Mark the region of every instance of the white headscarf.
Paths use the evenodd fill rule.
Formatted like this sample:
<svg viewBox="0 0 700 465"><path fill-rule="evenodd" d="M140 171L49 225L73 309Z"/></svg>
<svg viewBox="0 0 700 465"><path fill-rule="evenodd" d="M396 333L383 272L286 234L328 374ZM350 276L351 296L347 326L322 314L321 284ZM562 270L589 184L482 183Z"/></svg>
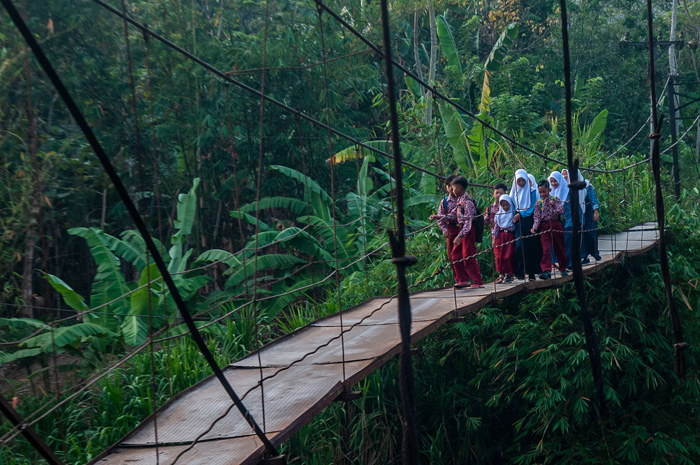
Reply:
<svg viewBox="0 0 700 465"><path fill-rule="evenodd" d="M530 182L530 188L531 192L535 192L536 196L536 201L540 199L540 197L538 189L538 185L534 175L528 173L528 177Z"/></svg>
<svg viewBox="0 0 700 465"><path fill-rule="evenodd" d="M562 174L558 171L553 171L550 175L548 179L551 185L551 178L554 178L558 184L558 188L552 188L551 195L559 198L562 202L566 202L568 200L569 190L568 182L564 178Z"/></svg>
<svg viewBox="0 0 700 465"><path fill-rule="evenodd" d="M513 218L515 210L515 207L513 203L513 199L507 194L502 194L499 198L498 203L499 201L499 210L496 216L496 220L499 227L506 229L513 228ZM506 212L500 205L501 201L507 201L510 205L510 210Z"/></svg>
<svg viewBox="0 0 700 465"><path fill-rule="evenodd" d="M579 199L579 203L583 213L585 213L585 200L587 193L586 187L579 190L578 195ZM585 181L579 170L574 173L569 173L570 180L574 181L578 180Z"/></svg>
<svg viewBox="0 0 700 465"><path fill-rule="evenodd" d="M531 190L528 186L529 182L529 176L525 169L520 169L516 171L509 195L516 207L520 211L527 210L532 206L531 201L531 196L530 194ZM517 183L518 179L525 179L525 187L521 188Z"/></svg>

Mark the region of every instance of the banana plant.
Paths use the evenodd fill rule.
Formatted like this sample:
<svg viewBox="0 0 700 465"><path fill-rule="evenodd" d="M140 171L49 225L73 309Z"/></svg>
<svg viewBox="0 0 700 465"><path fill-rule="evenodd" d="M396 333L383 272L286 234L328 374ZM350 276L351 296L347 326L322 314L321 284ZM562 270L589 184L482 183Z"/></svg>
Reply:
<svg viewBox="0 0 700 465"><path fill-rule="evenodd" d="M442 103L439 108L446 137L453 150L454 159L458 166L464 173L473 169L475 174L489 162L488 143L490 132L479 120L469 124L460 113L450 104ZM518 27L514 22L507 26L494 45L484 65L484 76L478 118L493 126L496 122L490 115L491 96L490 79L501 67L509 49L513 45L518 33ZM438 34L442 51L450 68L463 74L457 46L446 18L441 16L437 18ZM463 80L467 79L462 75Z"/></svg>
<svg viewBox="0 0 700 465"><path fill-rule="evenodd" d="M66 305L78 312L83 313L81 322L55 328L35 319L0 319L0 325L18 326L28 326L39 330L39 334L24 341L17 351L0 355L0 364L18 360L50 354L54 351L80 353L80 346L89 341L99 352L118 345L139 345L146 341L149 331L148 321L149 307L152 317L153 331L162 328L167 317L173 317L176 310L174 302L163 287L157 267L149 263L144 240L137 231L131 230L123 232L120 238L108 234L97 228L72 228L68 233L85 239L97 266L97 271L91 287L89 303L60 278L49 274L44 275L54 289L60 293ZM177 210L176 231L171 240L171 246L164 258L179 290L186 302L193 303L198 297L198 290L210 280L207 276L186 274L187 262L193 250L185 252L186 236L191 233L196 211L196 190L200 179L196 179L188 193L179 195ZM122 259L140 271L138 280L128 283L121 270ZM155 240L157 248L163 249L159 241ZM166 316L166 299L168 312Z"/></svg>
<svg viewBox="0 0 700 465"><path fill-rule="evenodd" d="M573 118L573 136L577 143L577 151L583 160L589 159L601 150L604 140L603 133L607 125L608 110L604 109L594 118L590 125L584 125L582 128L579 124L579 119L578 115Z"/></svg>

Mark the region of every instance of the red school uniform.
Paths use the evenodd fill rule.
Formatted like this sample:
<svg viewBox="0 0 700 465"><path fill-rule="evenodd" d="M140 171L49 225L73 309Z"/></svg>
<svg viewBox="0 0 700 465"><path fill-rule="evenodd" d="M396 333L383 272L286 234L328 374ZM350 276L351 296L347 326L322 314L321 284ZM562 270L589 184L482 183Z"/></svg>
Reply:
<svg viewBox="0 0 700 465"><path fill-rule="evenodd" d="M488 206L488 215L484 219L484 226L491 226L491 236L492 244L495 244L496 238L496 231L498 227L496 219L496 215L498 214L500 207L498 201Z"/></svg>
<svg viewBox="0 0 700 465"><path fill-rule="evenodd" d="M461 245L452 249L452 259L454 264L461 264L464 266L455 268L456 278L459 283L466 283L471 281L480 286L484 284L481 275L479 266L475 256L476 253L475 230L472 226L472 219L477 216L476 206L473 200L465 193L457 201L457 218L459 225L459 231L457 235L462 238Z"/></svg>
<svg viewBox="0 0 700 465"><path fill-rule="evenodd" d="M543 250L543 255L541 261L541 268L542 272L546 272L551 271L552 267L551 261L550 246L553 245L558 261L560 272L566 271L566 255L565 242L563 228L559 220L559 215L563 214L564 210L563 204L559 198L552 196L545 199L540 199L536 202L533 215L534 217L533 229L541 233L540 238Z"/></svg>
<svg viewBox="0 0 700 465"><path fill-rule="evenodd" d="M507 274L511 275L514 274L514 267L516 246L515 237L515 231L514 227L505 229L496 224L496 229L494 243L494 252L496 269L499 274L503 275Z"/></svg>
<svg viewBox="0 0 700 465"><path fill-rule="evenodd" d="M443 233L447 233L447 244L448 258L451 264L453 270L455 282L458 283L464 282L459 278L463 278L466 274L464 261L455 261L453 251L454 247L454 240L460 231L460 226L457 220L457 198L450 195L441 202L437 212L438 218L437 222L440 229Z"/></svg>

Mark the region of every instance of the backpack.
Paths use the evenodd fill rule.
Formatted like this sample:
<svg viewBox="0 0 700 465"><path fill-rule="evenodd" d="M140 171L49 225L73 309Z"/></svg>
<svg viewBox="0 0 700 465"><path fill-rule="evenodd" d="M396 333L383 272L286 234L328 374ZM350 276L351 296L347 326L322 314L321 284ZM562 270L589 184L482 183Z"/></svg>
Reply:
<svg viewBox="0 0 700 465"><path fill-rule="evenodd" d="M471 199L470 200L474 205L476 213L476 217L472 219L472 226L475 230L475 243L482 243L484 238L484 221L483 212L478 206L475 200Z"/></svg>

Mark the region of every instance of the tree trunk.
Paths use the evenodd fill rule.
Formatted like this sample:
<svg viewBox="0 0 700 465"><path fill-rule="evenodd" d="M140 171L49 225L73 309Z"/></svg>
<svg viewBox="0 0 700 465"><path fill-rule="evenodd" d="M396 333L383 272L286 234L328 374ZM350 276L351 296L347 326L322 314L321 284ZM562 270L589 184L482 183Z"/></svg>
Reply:
<svg viewBox="0 0 700 465"><path fill-rule="evenodd" d="M34 256L37 238L38 219L41 214L41 197L42 193L41 182L41 170L38 158L38 137L35 114L32 101L31 78L31 71L28 50L25 50L24 61L24 68L27 92L26 102L27 106L27 112L29 149L28 154L32 171L31 179L32 187L32 195L29 219L25 233L25 244L23 260L22 287L22 298L24 305L21 311L21 316L31 318L35 317L32 306L33 299Z"/></svg>
<svg viewBox="0 0 700 465"><path fill-rule="evenodd" d="M672 78L671 84L673 87L673 91L670 95L674 98L674 108L678 108L680 105L678 94L678 87L673 79L678 73L677 61L674 44L669 46L669 71ZM669 41L676 41L676 34L677 14L678 0L672 0L672 10ZM671 123L675 126L677 135L679 128L679 113L677 109L672 116L671 114Z"/></svg>
<svg viewBox="0 0 700 465"><path fill-rule="evenodd" d="M431 43L428 84L433 85L435 79L437 59L437 48L438 48L436 19L433 0L429 0L428 4L429 8L430 28ZM434 97L432 92L428 92L425 124L431 124L432 118L432 100Z"/></svg>
<svg viewBox="0 0 700 465"><path fill-rule="evenodd" d="M414 12L413 43L414 41L414 55L416 71L417 76L422 80L424 80L422 69L422 65L420 57L419 49L418 32L418 11L417 8ZM419 86L422 98L426 97L425 96L425 90L423 86Z"/></svg>

